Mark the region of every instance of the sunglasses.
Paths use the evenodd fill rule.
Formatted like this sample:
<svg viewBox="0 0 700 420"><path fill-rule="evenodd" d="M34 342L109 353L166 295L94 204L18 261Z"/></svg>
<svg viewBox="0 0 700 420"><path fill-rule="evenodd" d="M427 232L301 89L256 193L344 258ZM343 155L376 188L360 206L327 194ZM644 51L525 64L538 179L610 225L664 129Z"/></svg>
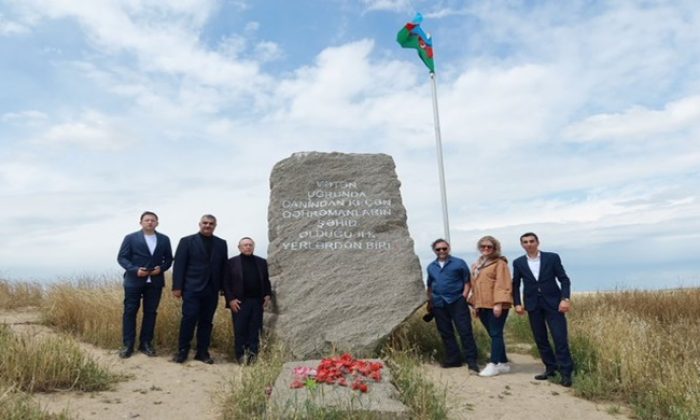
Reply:
<svg viewBox="0 0 700 420"><path fill-rule="evenodd" d="M436 252L443 251L447 251L448 248L446 247L436 247L438 248L434 248L435 253Z"/></svg>
<svg viewBox="0 0 700 420"><path fill-rule="evenodd" d="M492 245L487 244L483 244L479 246L481 250L482 249L492 249L495 247Z"/></svg>

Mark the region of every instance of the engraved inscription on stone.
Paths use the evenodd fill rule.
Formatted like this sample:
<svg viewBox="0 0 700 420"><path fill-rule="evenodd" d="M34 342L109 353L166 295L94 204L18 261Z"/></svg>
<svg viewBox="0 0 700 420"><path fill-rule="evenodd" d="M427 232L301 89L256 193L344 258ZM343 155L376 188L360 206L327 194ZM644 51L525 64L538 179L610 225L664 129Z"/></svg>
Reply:
<svg viewBox="0 0 700 420"><path fill-rule="evenodd" d="M314 182L310 189L300 197L292 197L281 201L281 215L283 219L296 219L305 218L312 219L316 222L314 227L299 232L297 237L293 240L281 243L284 249L293 251L316 250L364 250L387 251L391 249L391 242L378 240L376 234L368 228L363 219L376 217L391 216L392 199L383 197L370 197L362 186L356 180L335 181L319 180Z"/></svg>
<svg viewBox="0 0 700 420"><path fill-rule="evenodd" d="M275 165L270 179L271 193L268 211L269 233L268 259L275 298L275 305L268 323L296 357L326 356L331 349L352 351L357 356L371 355L378 344L400 323L424 302L425 295L420 266L406 222L407 218L400 194L400 186L392 157L380 154L296 153Z"/></svg>

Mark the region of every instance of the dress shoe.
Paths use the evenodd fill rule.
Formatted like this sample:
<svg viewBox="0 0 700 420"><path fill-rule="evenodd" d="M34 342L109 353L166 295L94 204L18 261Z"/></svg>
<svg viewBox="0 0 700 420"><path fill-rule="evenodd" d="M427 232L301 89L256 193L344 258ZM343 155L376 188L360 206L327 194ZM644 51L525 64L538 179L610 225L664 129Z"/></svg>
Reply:
<svg viewBox="0 0 700 420"><path fill-rule="evenodd" d="M156 356L156 352L154 347L149 343L142 343L139 347L139 351L150 357L152 357Z"/></svg>
<svg viewBox="0 0 700 420"><path fill-rule="evenodd" d="M173 360L177 363L183 363L187 360L188 352L189 351L184 350L180 350L175 356Z"/></svg>
<svg viewBox="0 0 700 420"><path fill-rule="evenodd" d="M452 368L461 367L462 365L463 364L459 361L456 361L452 362L445 362L441 363L441 367L444 368Z"/></svg>
<svg viewBox="0 0 700 420"><path fill-rule="evenodd" d="M126 346L122 348L119 353L119 357L123 359L129 358L133 353L133 347Z"/></svg>
<svg viewBox="0 0 700 420"><path fill-rule="evenodd" d="M545 371L544 373L536 375L534 378L534 379L539 380L546 380L550 378L555 376L556 372L554 371Z"/></svg>
<svg viewBox="0 0 700 420"><path fill-rule="evenodd" d="M213 358L210 356L208 352L204 353L197 353L194 358L194 359L202 362L206 364L213 364L214 362Z"/></svg>
<svg viewBox="0 0 700 420"><path fill-rule="evenodd" d="M560 382L562 386L567 387L567 388L572 386L572 380L570 376L562 376L561 381L562 382Z"/></svg>
<svg viewBox="0 0 700 420"><path fill-rule="evenodd" d="M478 365L475 361L470 361L472 362L467 362L468 368L470 370L476 373L480 373L480 369Z"/></svg>

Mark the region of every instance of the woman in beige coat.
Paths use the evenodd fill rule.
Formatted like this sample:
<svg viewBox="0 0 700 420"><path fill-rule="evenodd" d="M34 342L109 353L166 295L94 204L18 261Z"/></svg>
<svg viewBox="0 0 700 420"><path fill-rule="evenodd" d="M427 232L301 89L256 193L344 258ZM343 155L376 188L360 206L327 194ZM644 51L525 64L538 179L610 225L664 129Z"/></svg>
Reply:
<svg viewBox="0 0 700 420"><path fill-rule="evenodd" d="M509 309L513 305L512 286L512 280L508 266L507 259L501 255L501 246L499 241L491 236L486 236L477 241L477 247L481 255L477 261L472 265L472 295L470 300L477 312L479 318L486 329L491 339L491 351L490 362L478 375L487 377L509 372L510 368L507 359L503 332Z"/></svg>

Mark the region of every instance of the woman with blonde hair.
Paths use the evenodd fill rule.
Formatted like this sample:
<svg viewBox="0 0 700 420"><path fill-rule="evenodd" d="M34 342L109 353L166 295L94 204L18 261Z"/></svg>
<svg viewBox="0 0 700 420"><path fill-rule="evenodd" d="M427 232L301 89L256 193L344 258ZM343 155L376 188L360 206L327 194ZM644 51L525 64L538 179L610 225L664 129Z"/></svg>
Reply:
<svg viewBox="0 0 700 420"><path fill-rule="evenodd" d="M470 301L473 305L481 322L487 331L491 339L491 350L490 361L484 369L479 372L479 376L488 377L509 372L510 368L507 359L503 332L509 310L513 303L512 282L507 260L501 253L501 243L492 236L484 236L476 244L481 256L472 266L472 293Z"/></svg>

